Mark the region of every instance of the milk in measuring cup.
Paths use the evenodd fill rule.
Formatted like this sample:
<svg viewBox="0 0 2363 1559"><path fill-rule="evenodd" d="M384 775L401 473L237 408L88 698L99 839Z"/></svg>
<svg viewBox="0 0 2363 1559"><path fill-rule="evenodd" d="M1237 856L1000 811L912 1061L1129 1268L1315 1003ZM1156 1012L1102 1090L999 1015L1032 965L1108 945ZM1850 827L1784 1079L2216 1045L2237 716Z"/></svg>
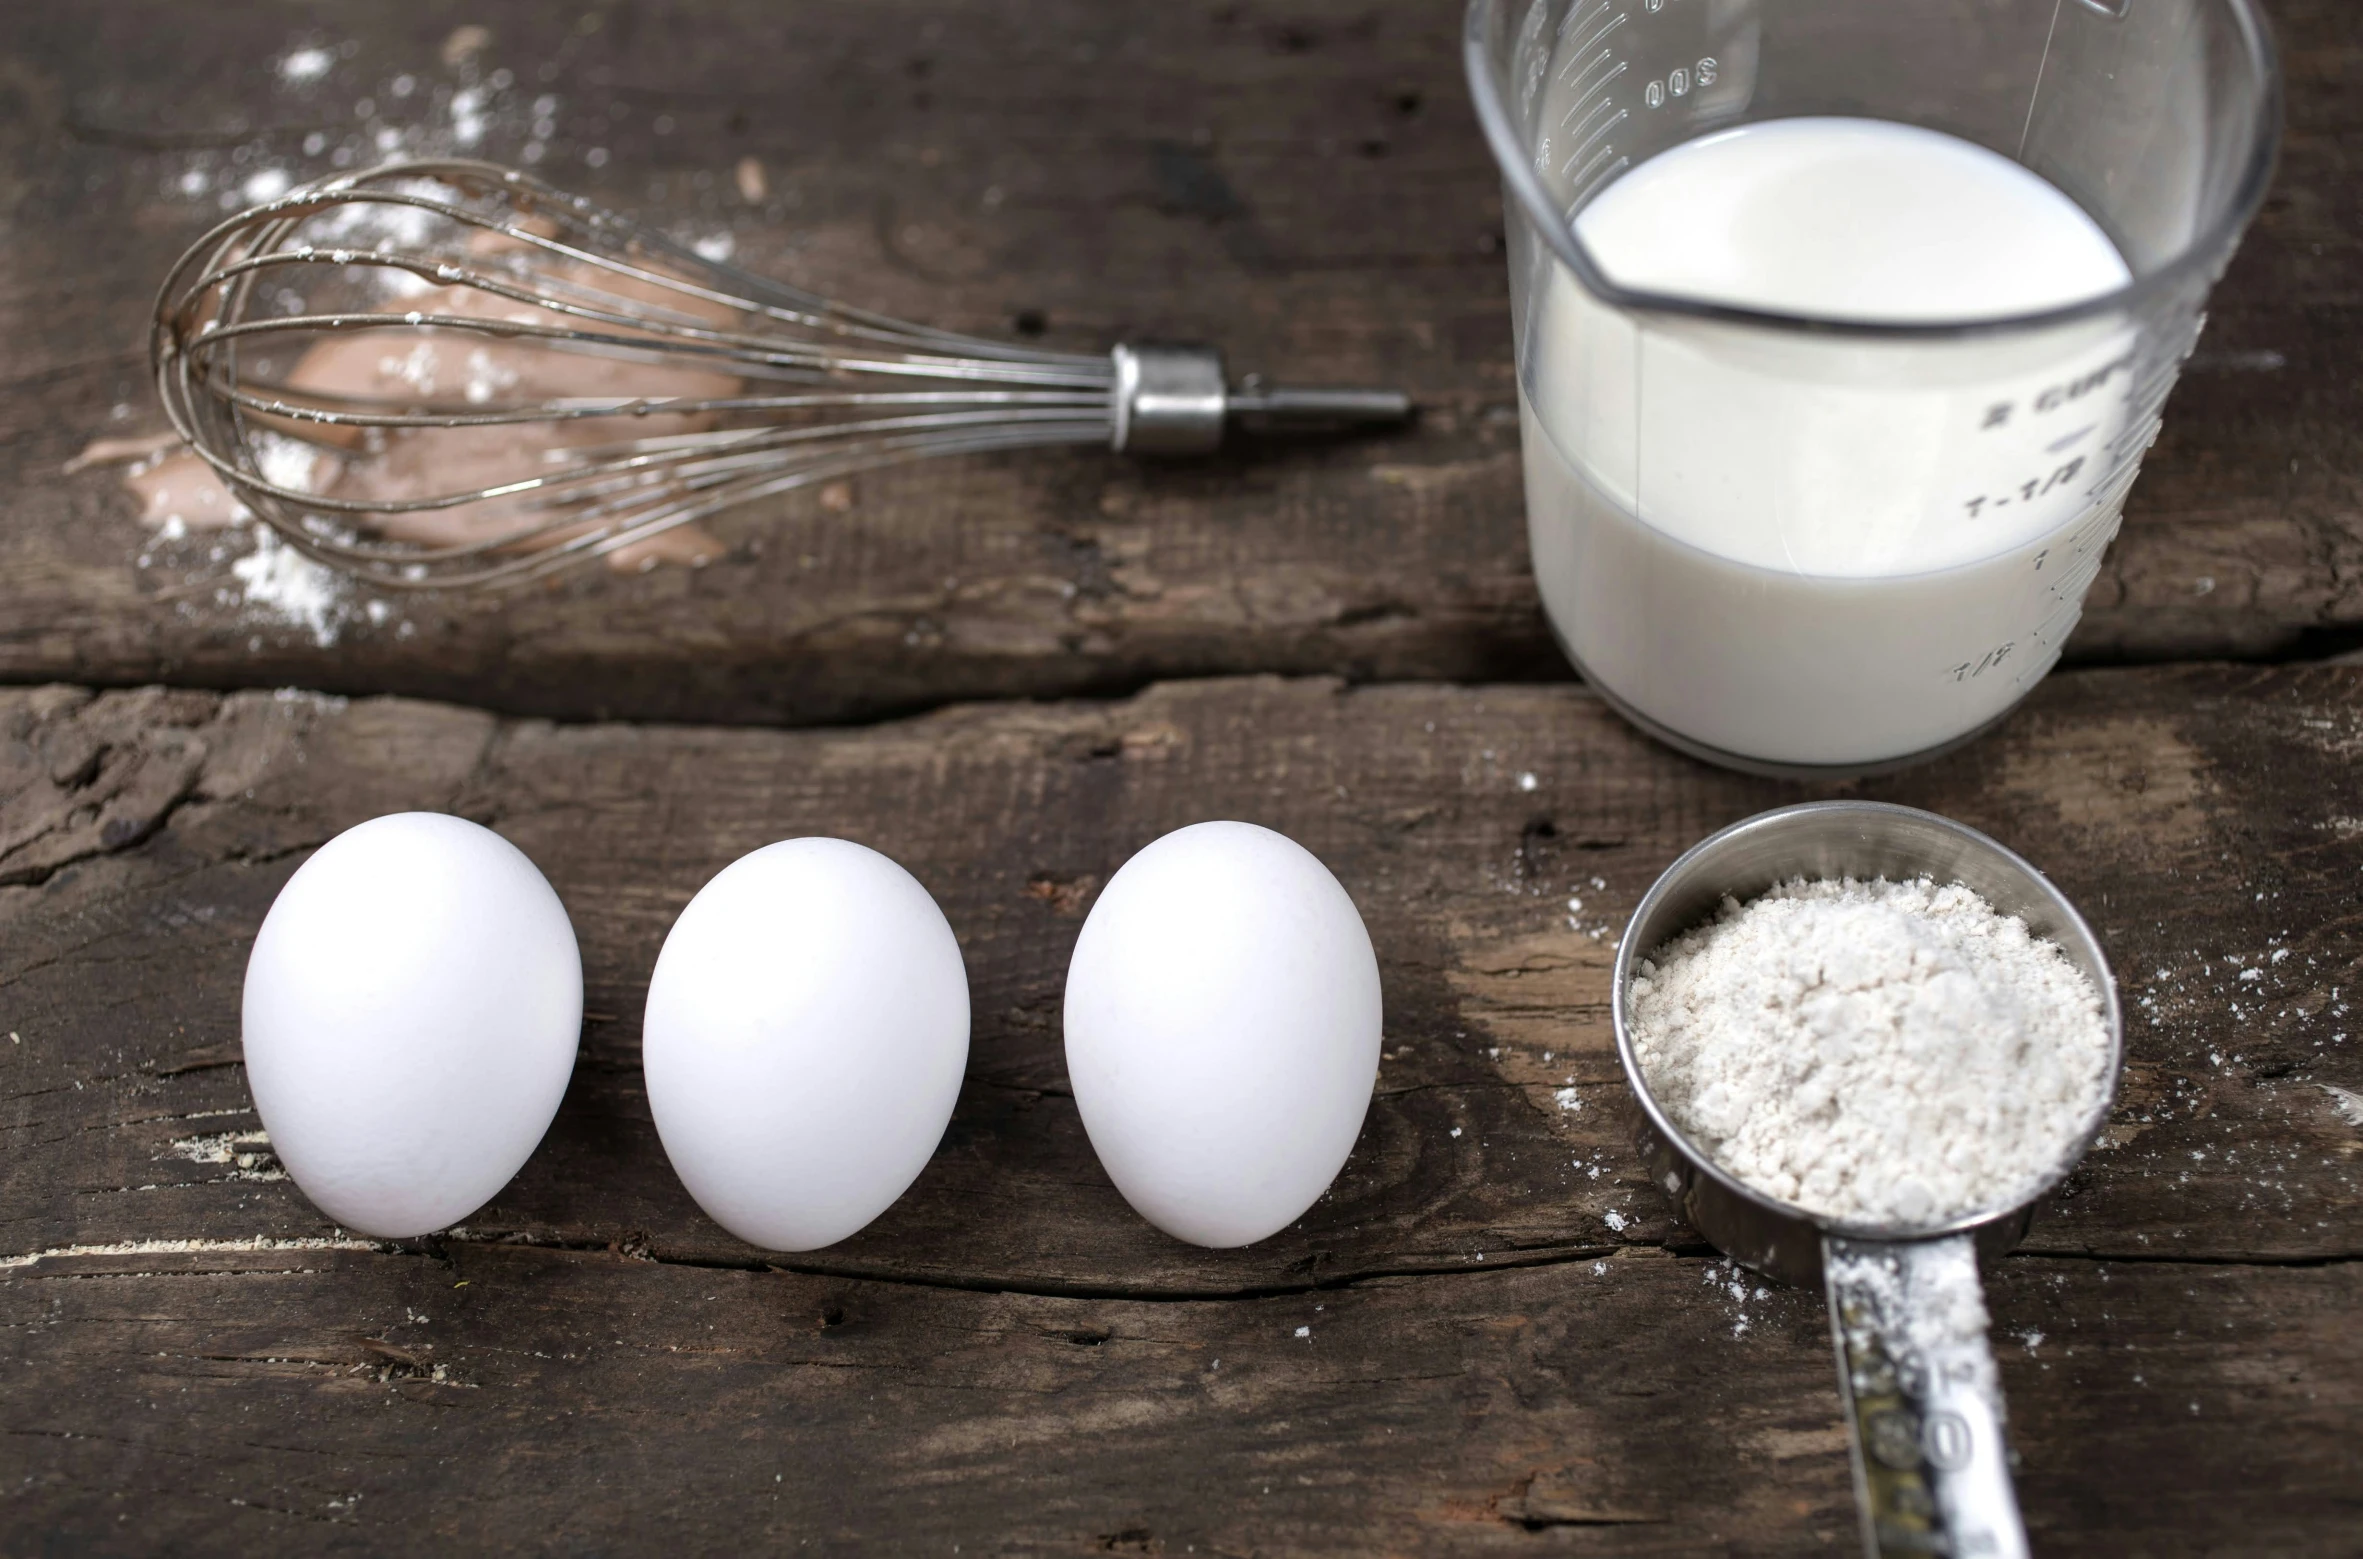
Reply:
<svg viewBox="0 0 2363 1559"><path fill-rule="evenodd" d="M1529 309L1521 400L1533 563L1549 614L1585 675L1646 723L1713 754L1775 765L1864 765L1918 754L1974 731L2007 709L2056 659L2115 523L2147 427L2128 428L2135 332L2121 316L1940 343L1786 331L1606 306L1556 264ZM1939 132L1879 120L1802 118L1748 124L1673 147L1619 177L1576 216L1576 234L1611 280L1629 289L1827 319L1906 324L2003 319L2077 303L2123 286L2130 273L2111 241L2074 201L2009 158Z"/></svg>

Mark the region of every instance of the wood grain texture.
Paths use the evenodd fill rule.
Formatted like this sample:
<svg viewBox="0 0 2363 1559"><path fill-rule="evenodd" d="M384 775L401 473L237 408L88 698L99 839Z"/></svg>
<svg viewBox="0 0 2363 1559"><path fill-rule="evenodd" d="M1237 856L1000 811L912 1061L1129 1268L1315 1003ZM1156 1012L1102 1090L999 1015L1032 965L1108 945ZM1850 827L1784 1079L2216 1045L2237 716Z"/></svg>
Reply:
<svg viewBox="0 0 2363 1559"><path fill-rule="evenodd" d="M1181 6L620 0L168 8L95 0L11 18L0 57L0 657L0 857L0 1553L760 1549L1085 1553L1809 1553L1849 1545L1854 1521L1820 1303L1718 1260L1642 1180L1604 1007L1614 938L1654 874L1710 828L1812 791L1716 773L1651 746L1565 678L1526 573L1497 190L1458 78L1458 4L1295 0ZM2096 669L2090 662L2316 654L2362 633L2363 40L2341 0L2276 0L2291 119L2279 183L2224 283L2063 672L1997 733L1941 763L1850 791L1935 808L1995 834L2049 871L2096 924L2126 997L2129 1067L2109 1132L1987 1284L2039 1552L2346 1554L2362 1526L2363 1285L2363 665ZM211 540L149 545L110 472L60 470L88 439L160 426L143 382L146 297L168 261L265 165L305 175L379 127L448 148L453 86L505 67L478 150L543 172L775 273L919 319L1083 350L1143 334L1223 340L1241 369L1406 385L1426 414L1406 436L1155 471L1088 454L970 462L862 479L847 511L788 505L739 519L729 560L703 572L579 578L510 602L348 600L331 636L243 607ZM279 886L338 829L412 806L454 810L500 828L549 872L582 938L590 1019L559 1118L522 1173L460 1230L391 1244L337 1231L286 1180L246 1094L236 1020L246 948ZM1058 1022L1066 959L1099 884L1150 838L1214 815L1270 823L1321 854L1363 907L1383 965L1387 1052L1364 1136L1334 1189L1298 1226L1242 1252L1184 1248L1135 1218L1097 1167L1065 1083ZM976 1011L969 1075L945 1143L909 1195L853 1240L793 1259L747 1248L698 1214L661 1154L637 1068L646 973L679 906L740 852L807 831L861 838L911 866L961 935ZM302 44L336 54L316 83L277 70ZM201 691L285 684L399 698ZM710 722L563 725L522 715Z"/></svg>
<svg viewBox="0 0 2363 1559"><path fill-rule="evenodd" d="M7 1378L2 1547L13 1552L817 1551L1218 1554L1816 1554L1848 1549L1853 1518L1824 1321L1814 1295L1754 1288L1706 1259L1640 1252L1562 1267L1377 1280L1309 1294L1227 1302L1078 1299L674 1265L613 1253L458 1245L406 1253L209 1251L51 1257L0 1282ZM2351 1328L2363 1295L2357 1267L2121 1265L2018 1255L1989 1276L2024 1507L2039 1552L2155 1554L2349 1552L2359 1508L2349 1436L2363 1393Z"/></svg>
<svg viewBox="0 0 2363 1559"><path fill-rule="evenodd" d="M406 692L531 714L753 722L841 722L980 697L1106 694L1177 676L1269 671L1377 680L1562 678L1526 567L1496 181L1459 81L1456 5L1330 1L1118 8L1067 0L988 8L871 0L797 6L727 3L321 5L176 11L102 0L20 18L0 57L0 321L13 350L0 410L0 679ZM143 319L154 280L261 160L314 173L353 130L362 99L393 132L450 125L443 47L462 23L491 29L476 68L515 70L476 150L514 159L538 136L549 175L693 236L729 232L746 263L910 317L1090 350L1135 333L1227 341L1239 367L1408 387L1424 417L1405 437L1151 471L1091 453L974 461L864 479L847 513L788 503L735 521L731 558L699 574L580 578L514 601L395 600L374 623L355 599L335 644L238 603L233 546L168 545L141 569L142 533L108 471L59 472L91 436L160 425L142 376ZM2349 88L2363 61L2343 0L2279 0L2291 124L2278 186L2225 281L2071 652L2083 660L2285 655L2344 645L2363 624L2363 404L2350 360L2363 333L2363 101ZM274 70L287 48L321 40L356 44L322 81L289 85ZM744 198L734 170L750 156L765 170L761 196Z"/></svg>
<svg viewBox="0 0 2363 1559"><path fill-rule="evenodd" d="M1810 1551L1846 1539L1848 1495L1818 1306L1721 1267L1641 1180L1603 1008L1614 935L1651 876L1706 830L1804 791L1709 771L1647 744L1576 687L1372 688L1261 678L1157 687L1124 702L963 708L851 732L554 725L408 701L51 688L0 693L0 1249L9 1374L0 1399L7 1529L100 1546L229 1549L258 1539L394 1547L493 1518L559 1547L780 1536L1059 1551ZM1861 792L1940 809L1993 832L2040 864L2090 913L2118 970L2129 1013L2127 1086L2109 1133L1993 1281L2037 1534L2065 1549L2334 1551L2353 1528L2363 1142L2335 1090L2363 1091L2355 882L2363 865L2363 668L2067 672L1976 748ZM461 1231L393 1246L343 1238L277 1171L237 1067L236 1001L247 943L277 888L311 848L361 817L413 805L453 809L496 825L547 869L582 937L591 1016L567 1102L528 1168ZM1297 1227L1241 1252L1188 1249L1134 1218L1096 1167L1063 1080L1057 1014L1066 957L1097 884L1151 837L1209 815L1279 826L1329 861L1367 916L1387 989L1387 1053L1366 1131L1336 1188ZM969 1078L944 1145L908 1196L853 1240L794 1259L750 1250L703 1220L667 1169L638 1083L636 1015L662 933L696 886L746 848L814 830L862 839L904 860L944 905L968 959L976 1017Z"/></svg>

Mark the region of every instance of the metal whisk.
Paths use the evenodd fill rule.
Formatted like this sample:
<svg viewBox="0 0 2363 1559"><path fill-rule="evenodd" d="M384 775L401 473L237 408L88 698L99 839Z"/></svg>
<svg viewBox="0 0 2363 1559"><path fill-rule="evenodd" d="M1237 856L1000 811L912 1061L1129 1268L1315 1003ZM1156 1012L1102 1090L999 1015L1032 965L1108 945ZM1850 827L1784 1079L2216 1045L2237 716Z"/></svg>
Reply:
<svg viewBox="0 0 2363 1559"><path fill-rule="evenodd" d="M1211 451L1234 422L1279 432L1400 423L1411 403L1397 391L1230 386L1217 352L1201 347L1124 344L1103 356L1051 352L912 325L747 273L523 173L472 160L400 162L300 189L220 223L181 256L157 296L151 362L173 428L254 513L303 554L385 588L440 588L511 585L631 547L638 558L707 517L750 501L911 459L1058 444L1097 444L1153 456Z"/></svg>

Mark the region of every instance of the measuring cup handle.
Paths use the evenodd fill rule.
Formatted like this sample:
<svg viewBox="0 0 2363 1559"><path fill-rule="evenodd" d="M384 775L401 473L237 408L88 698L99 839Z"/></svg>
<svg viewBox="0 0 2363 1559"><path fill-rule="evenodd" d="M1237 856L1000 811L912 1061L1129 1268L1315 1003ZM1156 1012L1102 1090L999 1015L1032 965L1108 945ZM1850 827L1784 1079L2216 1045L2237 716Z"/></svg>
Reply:
<svg viewBox="0 0 2363 1559"><path fill-rule="evenodd" d="M1938 1552L1970 1559L2023 1559L2029 1552L2008 1468L2001 1391L1986 1333L1987 1322L1972 1239L1966 1234L1925 1241L1885 1242L1826 1235L1822 1241L1825 1284L1844 1405L1851 1433L1852 1461L1866 1556L1873 1559Z"/></svg>

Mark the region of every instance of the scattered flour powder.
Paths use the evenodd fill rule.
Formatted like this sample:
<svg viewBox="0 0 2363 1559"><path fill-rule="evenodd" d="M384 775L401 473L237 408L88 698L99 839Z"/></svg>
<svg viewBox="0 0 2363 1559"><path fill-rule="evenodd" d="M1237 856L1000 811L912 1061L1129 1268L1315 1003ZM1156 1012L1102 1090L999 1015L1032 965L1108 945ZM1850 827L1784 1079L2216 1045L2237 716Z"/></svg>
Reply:
<svg viewBox="0 0 2363 1559"><path fill-rule="evenodd" d="M2072 1145L2108 1090L2108 1033L2098 992L2062 951L1964 886L1918 881L1798 880L1743 905L1727 898L1717 919L1672 941L1639 964L1628 1004L1634 1050L1657 1101L1700 1150L1744 1183L1823 1218L1848 1223L1925 1226L2020 1198Z"/></svg>
<svg viewBox="0 0 2363 1559"><path fill-rule="evenodd" d="M241 584L243 605L304 628L319 646L328 646L337 640L348 588L345 578L311 559L264 526L254 528L254 550L232 562L231 572Z"/></svg>

